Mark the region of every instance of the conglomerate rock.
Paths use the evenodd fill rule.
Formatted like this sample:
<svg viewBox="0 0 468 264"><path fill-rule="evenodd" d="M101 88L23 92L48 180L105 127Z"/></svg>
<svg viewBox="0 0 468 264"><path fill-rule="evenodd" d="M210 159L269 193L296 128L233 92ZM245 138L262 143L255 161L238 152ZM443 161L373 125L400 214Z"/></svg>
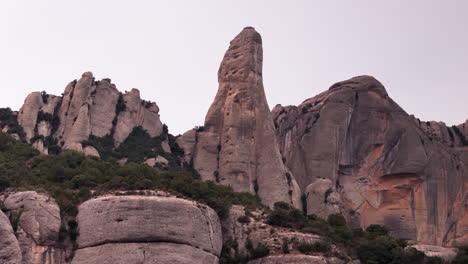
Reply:
<svg viewBox="0 0 468 264"><path fill-rule="evenodd" d="M12 219L19 218L16 234L17 238L22 254L22 264L57 264L64 263L64 254L63 250L57 247L59 231L61 225L60 210L56 202L49 196L32 191L12 193L6 197L4 204L9 214L12 214Z"/></svg>
<svg viewBox="0 0 468 264"><path fill-rule="evenodd" d="M225 54L218 73L219 90L206 116L204 126L195 136L195 145L193 142L194 132L185 133L179 140L186 154L192 153L192 157L185 156L185 160L192 160L194 168L198 171L204 180L211 180L224 184L232 186L235 191L257 193L266 205L271 206L278 201L286 201L300 208L300 192L292 173L284 166L275 136L275 130L271 115L264 92L262 78L262 65L263 57L261 36L252 27L247 27L231 41L230 46Z"/></svg>
<svg viewBox="0 0 468 264"><path fill-rule="evenodd" d="M9 220L1 210L0 211L0 259L1 263L6 264L20 264L22 258L21 251L20 247Z"/></svg>
<svg viewBox="0 0 468 264"><path fill-rule="evenodd" d="M221 226L217 215L214 210L202 204L178 198L170 197L146 196L106 196L87 201L80 206L77 218L80 235L77 240L79 249L72 263L210 263L217 263L221 252L222 244ZM107 262L118 258L115 252L134 252L125 256L118 254L123 259L116 262ZM145 253L148 258L145 261Z"/></svg>
<svg viewBox="0 0 468 264"><path fill-rule="evenodd" d="M390 98L381 83L369 76L361 76L335 84L327 91L305 101L299 106L275 106L273 113L281 150L301 189L304 190L317 179L322 178L331 180L341 198L341 210L351 224L364 227L373 224L381 224L389 227L393 234L422 243L437 245L453 245L467 242L466 236L467 232L466 225L468 219L464 205L466 198L466 168L457 152L442 142L433 139L402 109ZM312 207L322 202L308 200L308 207ZM443 130L435 134L442 135L449 132Z"/></svg>

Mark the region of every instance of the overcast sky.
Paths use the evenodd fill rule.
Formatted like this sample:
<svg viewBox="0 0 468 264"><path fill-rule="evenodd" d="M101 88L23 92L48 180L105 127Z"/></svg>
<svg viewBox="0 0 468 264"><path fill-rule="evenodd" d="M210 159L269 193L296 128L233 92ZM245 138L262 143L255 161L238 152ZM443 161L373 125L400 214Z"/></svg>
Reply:
<svg viewBox="0 0 468 264"><path fill-rule="evenodd" d="M410 114L414 114L421 119L443 121L450 125L463 123L468 117L468 1L397 0L381 1L372 0L274 1L239 0L235 1L135 1L96 1L2 0L0 4L0 107L19 108L28 93L45 90L50 93L60 95L69 81L79 78L84 71L92 71L97 79L110 78L120 91L138 88L144 99L157 102L160 108L161 121L168 125L171 133L178 134L203 123L205 115L217 91L217 73L219 65L230 40L246 26L253 26L262 34L264 53L264 84L270 108L279 103L284 105L297 104L329 88L334 83L362 74L373 75L383 83L391 97Z"/></svg>

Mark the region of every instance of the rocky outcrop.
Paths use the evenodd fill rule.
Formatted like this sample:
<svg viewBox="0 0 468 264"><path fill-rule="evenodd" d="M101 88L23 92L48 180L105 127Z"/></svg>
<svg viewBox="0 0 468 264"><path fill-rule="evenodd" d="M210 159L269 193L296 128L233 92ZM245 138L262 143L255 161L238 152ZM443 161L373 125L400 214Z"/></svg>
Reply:
<svg viewBox="0 0 468 264"><path fill-rule="evenodd" d="M61 97L49 95L39 92L33 92L27 96L25 100L23 105L20 110L17 117L18 123L22 126L26 136L26 139L29 143L33 137L37 135L41 135L45 137L50 136L51 131L50 124L51 120L46 121L42 120L45 114L53 115L57 105L61 103Z"/></svg>
<svg viewBox="0 0 468 264"><path fill-rule="evenodd" d="M16 221L17 228L16 232L17 242L21 248L22 258L21 264L55 264L64 263L65 254L62 249L57 247L59 231L61 224L60 211L58 206L53 199L45 195L32 191L20 192L11 194L4 199L4 204L9 215Z"/></svg>
<svg viewBox="0 0 468 264"><path fill-rule="evenodd" d="M273 111L281 151L302 190L307 190L308 186L318 179L330 179L340 196L341 203L340 208L351 224L364 227L370 224L381 224L390 228L395 235L422 243L437 245L454 245L466 242L466 223L468 218L465 213L466 187L466 168L457 152L442 142L432 139L423 128L391 99L380 82L370 76L360 76L334 85L327 91L305 101L301 105L284 107L277 105ZM308 199L308 209L321 204L324 200L315 201ZM445 139L445 133L450 134L446 129L435 133Z"/></svg>
<svg viewBox="0 0 468 264"><path fill-rule="evenodd" d="M121 111L118 118L114 136L117 145L123 142L135 127L140 126L147 131L150 136L153 137L161 135L163 131L163 126L159 118L159 107L154 103L141 100L139 91L136 89L132 89L131 91L127 92L122 96L125 104L125 111Z"/></svg>
<svg viewBox="0 0 468 264"><path fill-rule="evenodd" d="M96 80L91 72L85 72L80 79L68 84L62 97L49 95L44 92L35 92L28 95L18 115L18 122L23 127L28 143L34 138L33 146L43 153L47 154L49 145L55 140L57 145L64 149L69 149L85 153L87 155L100 156L96 149L92 149L83 146L82 142L88 140L90 136L101 137L111 135L115 141L116 146L123 142L135 127L140 126L152 137L160 136L163 132L163 126L159 117L159 109L156 104L142 100L137 89L121 94L112 83L110 79ZM170 152L170 148L165 140L164 148L166 152ZM43 140L51 136L54 140Z"/></svg>
<svg viewBox="0 0 468 264"><path fill-rule="evenodd" d="M262 80L262 41L260 35L252 28L248 27L232 40L219 69L218 76L219 87L216 97L207 114L204 127L197 132L187 132L179 140L184 148L185 153L193 153L192 157L185 157L186 160L193 160L193 165L204 180L210 180L232 186L235 191L257 193L264 203L271 206L278 201L286 201L300 208L300 191L291 173L284 165L276 142L274 126L264 92ZM193 133L197 142L193 143Z"/></svg>
<svg viewBox="0 0 468 264"><path fill-rule="evenodd" d="M436 246L426 245L415 245L410 247L417 249L419 251L423 252L427 256L435 257L439 257L445 261L449 262L453 260L456 256L457 255L457 251L455 249Z"/></svg>
<svg viewBox="0 0 468 264"><path fill-rule="evenodd" d="M22 259L21 250L9 220L1 210L0 212L0 262L6 264L20 264Z"/></svg>
<svg viewBox="0 0 468 264"><path fill-rule="evenodd" d="M217 263L221 251L222 243L221 228L217 214L210 208L192 201L171 197L143 196L108 196L90 200L82 204L79 208L79 213L77 217L80 235L77 241L79 248L72 263L157 263L179 263ZM123 258L117 261L116 252L129 252L129 255L117 254Z"/></svg>
<svg viewBox="0 0 468 264"><path fill-rule="evenodd" d="M319 178L309 185L307 187L305 192L306 196L307 206L307 214L311 215L314 214L324 219L326 219L329 215L334 214L340 213L340 209L341 201L340 194L336 191L335 184L329 179Z"/></svg>
<svg viewBox="0 0 468 264"><path fill-rule="evenodd" d="M80 249L71 263L75 264L134 264L183 264L215 264L219 263L218 258L210 253L194 247L182 244L161 242L156 244L150 243L137 243L115 244L106 244L95 247Z"/></svg>
<svg viewBox="0 0 468 264"><path fill-rule="evenodd" d="M248 255L248 251L246 247L247 242L251 242L253 247L257 247L260 243L269 249L270 254L282 254L285 241L289 244L288 250L292 253L298 253L297 245L301 243L313 244L317 242L324 242L320 236L313 234L309 234L292 231L287 228L275 227L267 224L266 214L261 210L257 210L249 213L248 217L245 210L242 206L234 205L230 209L228 214L221 222L223 237L223 241L225 245L236 245L230 252L233 257L235 254ZM241 217L248 218L248 221L240 221Z"/></svg>

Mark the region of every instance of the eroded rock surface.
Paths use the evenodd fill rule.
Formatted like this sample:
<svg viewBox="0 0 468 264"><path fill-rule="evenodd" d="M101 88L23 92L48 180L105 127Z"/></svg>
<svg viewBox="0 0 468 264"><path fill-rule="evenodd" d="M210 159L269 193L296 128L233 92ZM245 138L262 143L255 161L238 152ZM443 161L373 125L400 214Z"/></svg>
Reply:
<svg viewBox="0 0 468 264"><path fill-rule="evenodd" d="M76 257L73 259L72 264L166 264L215 264L219 263L218 258L214 255L200 249L188 245L172 243L162 243L136 243L114 244L106 244L89 248L79 249L76 253Z"/></svg>
<svg viewBox="0 0 468 264"><path fill-rule="evenodd" d="M466 199L466 169L459 154L441 140L433 140L422 127L390 98L382 84L370 76L361 76L335 84L327 91L305 101L299 106L276 106L273 111L281 151L302 190L306 190L309 185L320 178L329 179L341 198L341 210L351 224L364 227L370 224L381 224L390 228L395 235L425 244L444 245L460 244L466 241L466 227L459 224L468 222L463 204ZM433 134L442 138L450 137L450 133L439 124L431 124ZM323 202L308 200L308 208L318 206ZM462 205L454 207L453 203Z"/></svg>
<svg viewBox="0 0 468 264"><path fill-rule="evenodd" d="M59 207L53 199L46 195L31 191L19 192L11 194L5 199L4 203L9 214L12 214L12 219L19 218L16 234L17 238L22 254L22 264L53 264L64 263L64 254L63 250L57 247L59 231L61 223Z"/></svg>
<svg viewBox="0 0 468 264"><path fill-rule="evenodd" d="M21 251L20 247L9 220L1 210L0 213L0 262L6 264L20 264L22 258Z"/></svg>
<svg viewBox="0 0 468 264"><path fill-rule="evenodd" d="M257 193L264 203L271 206L278 201L286 201L300 208L300 191L293 176L284 165L276 142L274 126L264 92L262 80L262 63L263 59L261 35L252 28L248 27L232 40L229 48L225 54L218 73L219 88L215 99L206 116L204 128L199 130L195 136L196 141L193 145L194 132L188 132L179 140L186 154L193 153L193 157L185 157L186 160L193 160L194 167L204 180L211 180L224 184L232 186L235 191Z"/></svg>
<svg viewBox="0 0 468 264"><path fill-rule="evenodd" d="M318 178L314 182L307 186L305 193L306 193L307 207L307 214L314 214L326 220L329 215L334 214L340 213L340 209L341 201L340 194L336 191L335 184L329 179Z"/></svg>
<svg viewBox="0 0 468 264"><path fill-rule="evenodd" d="M192 263L217 263L222 247L222 239L220 222L215 212L209 207L187 200L171 197L143 196L108 196L90 200L82 204L79 208L79 213L77 219L79 226L78 250L73 263L100 263L99 260L108 256L111 260L115 258L113 250L121 249L125 252L129 250L134 252L122 258L128 262L114 262L118 263ZM96 262L85 262L92 256L96 256ZM144 260L145 253L152 257Z"/></svg>
<svg viewBox="0 0 468 264"><path fill-rule="evenodd" d="M82 142L88 140L90 136L101 137L112 135L115 141L116 146L123 142L135 127L140 126L152 137L160 136L164 129L159 117L159 109L156 104L142 100L137 89L121 94L112 83L110 79L96 80L91 72L85 72L80 79L69 83L64 90L63 98L38 92L31 93L26 99L18 115L18 121L25 131L27 141L35 140L33 146L47 155L49 146L44 143L52 144L55 139L55 144L63 149L69 149L81 152L87 155L100 156L95 150L83 146ZM165 140L163 147L166 152L172 151ZM41 138L53 137L54 140L45 140Z"/></svg>

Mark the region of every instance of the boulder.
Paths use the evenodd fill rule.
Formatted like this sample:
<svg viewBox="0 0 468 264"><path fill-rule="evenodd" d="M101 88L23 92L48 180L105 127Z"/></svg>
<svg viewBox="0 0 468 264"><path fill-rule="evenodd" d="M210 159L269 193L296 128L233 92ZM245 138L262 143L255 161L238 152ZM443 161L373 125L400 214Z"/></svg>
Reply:
<svg viewBox="0 0 468 264"><path fill-rule="evenodd" d="M219 264L218 258L214 255L201 249L182 244L160 242L162 243L128 243L106 244L88 248L79 249L73 259L72 264Z"/></svg>
<svg viewBox="0 0 468 264"><path fill-rule="evenodd" d="M201 249L216 256L220 255L222 245L221 228L218 217L211 208L188 200L170 197L142 196L108 196L90 200L80 205L77 219L80 235L77 241L80 248L88 248L110 243L158 243L162 242L182 244Z"/></svg>
<svg viewBox="0 0 468 264"><path fill-rule="evenodd" d="M188 132L184 138L179 140L186 153L193 153L193 165L204 180L212 180L232 187L235 191L257 193L266 205L271 206L278 201L286 201L300 208L300 191L291 172L284 166L275 136L275 129L265 95L262 78L262 65L263 57L261 36L251 27L247 27L231 41L230 46L223 58L218 73L219 88L215 98L206 116L204 127L197 133L195 146L193 146L193 132ZM185 161L190 160L186 154Z"/></svg>
<svg viewBox="0 0 468 264"><path fill-rule="evenodd" d="M19 217L18 226L16 233L22 254L22 264L51 264L60 263L64 258L64 251L56 246L58 242L58 236L61 223L60 210L56 202L51 198L46 195L31 191L19 192L8 195L4 202L5 206L14 219Z"/></svg>
<svg viewBox="0 0 468 264"><path fill-rule="evenodd" d="M0 212L0 257L1 263L6 264L20 264L22 259L21 251L20 247L9 220L1 210Z"/></svg>

